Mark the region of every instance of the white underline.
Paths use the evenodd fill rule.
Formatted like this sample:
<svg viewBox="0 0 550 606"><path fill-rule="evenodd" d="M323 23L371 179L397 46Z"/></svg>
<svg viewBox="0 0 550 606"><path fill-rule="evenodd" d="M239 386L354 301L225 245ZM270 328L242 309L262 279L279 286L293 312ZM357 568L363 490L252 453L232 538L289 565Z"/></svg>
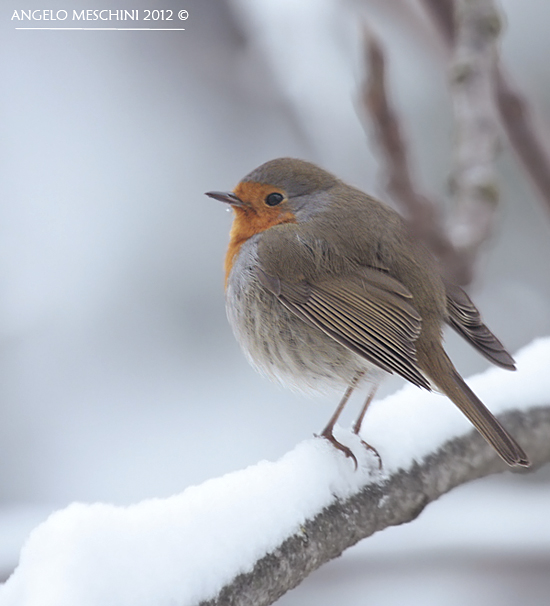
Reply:
<svg viewBox="0 0 550 606"><path fill-rule="evenodd" d="M35 27L23 28L25 27L17 27L16 30L80 30L95 31L93 30L102 31L185 31L185 28L96 28L98 27L90 28L57 28Z"/></svg>

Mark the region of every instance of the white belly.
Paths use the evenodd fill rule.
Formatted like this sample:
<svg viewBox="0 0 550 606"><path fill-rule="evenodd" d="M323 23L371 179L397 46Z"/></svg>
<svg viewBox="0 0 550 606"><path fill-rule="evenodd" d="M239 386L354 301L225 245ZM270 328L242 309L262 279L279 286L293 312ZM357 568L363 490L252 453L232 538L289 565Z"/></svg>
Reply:
<svg viewBox="0 0 550 606"><path fill-rule="evenodd" d="M320 330L295 315L259 283L255 275L256 243L254 237L243 245L229 276L226 293L226 306L228 318L237 339L251 364L258 370L272 379L299 391L324 391L328 388L346 388L357 375L364 373L363 379L379 382L386 373L342 345Z"/></svg>

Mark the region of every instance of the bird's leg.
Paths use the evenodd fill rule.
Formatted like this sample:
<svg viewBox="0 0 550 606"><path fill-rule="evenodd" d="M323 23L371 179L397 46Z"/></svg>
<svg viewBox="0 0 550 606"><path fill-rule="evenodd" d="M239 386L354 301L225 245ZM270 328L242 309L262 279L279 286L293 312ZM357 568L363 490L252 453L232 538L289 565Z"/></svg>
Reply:
<svg viewBox="0 0 550 606"><path fill-rule="evenodd" d="M354 378L346 390L337 408L330 419L328 423L319 436L326 439L336 448L344 453L348 457L352 458L355 464L355 468L357 469L358 463L356 458L351 449L337 441L333 434L333 430L336 423L357 384L363 373L358 373Z"/></svg>
<svg viewBox="0 0 550 606"><path fill-rule="evenodd" d="M373 399L379 385L373 385L362 409L353 426L353 432L358 435L361 429L362 423L369 406Z"/></svg>
<svg viewBox="0 0 550 606"><path fill-rule="evenodd" d="M363 407L353 426L353 432L359 436L363 420L368 409L372 401L379 385L374 384L371 389ZM372 452L378 458L379 464L379 468L382 469L382 461L380 455L376 449L361 438L360 438L365 447Z"/></svg>

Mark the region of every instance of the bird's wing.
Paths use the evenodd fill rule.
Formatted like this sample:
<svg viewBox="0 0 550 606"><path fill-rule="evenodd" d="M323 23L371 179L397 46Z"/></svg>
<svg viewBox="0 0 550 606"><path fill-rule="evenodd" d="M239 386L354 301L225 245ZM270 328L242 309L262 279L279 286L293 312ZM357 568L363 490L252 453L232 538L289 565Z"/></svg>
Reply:
<svg viewBox="0 0 550 606"><path fill-rule="evenodd" d="M479 312L466 293L458 286L446 284L448 323L462 336L481 353L493 363L506 369L515 370L514 360L501 343L483 322Z"/></svg>
<svg viewBox="0 0 550 606"><path fill-rule="evenodd" d="M281 303L305 321L315 326L343 345L389 373L395 372L419 387L430 389L429 382L418 367L415 344L421 329L421 317L411 304L412 295L401 283L379 270L368 267L362 267L347 275L321 279L313 283L308 281L288 282L268 274L261 269L257 270L258 279L263 286L277 296Z"/></svg>

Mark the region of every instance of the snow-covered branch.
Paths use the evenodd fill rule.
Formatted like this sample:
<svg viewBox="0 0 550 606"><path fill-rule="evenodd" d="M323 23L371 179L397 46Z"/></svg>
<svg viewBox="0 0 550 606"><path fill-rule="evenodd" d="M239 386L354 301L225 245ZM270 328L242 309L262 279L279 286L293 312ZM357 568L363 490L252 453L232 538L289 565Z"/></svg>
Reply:
<svg viewBox="0 0 550 606"><path fill-rule="evenodd" d="M276 462L264 462L190 488L172 498L148 500L126 508L103 504L74 504L52 516L33 531L21 553L20 565L0 591L0 606L98 606L114 602L120 606L268 605L306 577L309 573L360 540L383 528L413 520L428 503L459 484L506 469L493 452L446 398L408 386L396 394L372 404L366 420L364 438L379 450L384 466L381 472L376 459L351 432L340 430L337 437L353 449L359 461L359 468L326 441L314 438L303 442ZM517 355L518 371L513 373L494 368L470 380L470 384L525 448L536 466L550 460L550 337L535 342Z"/></svg>
<svg viewBox="0 0 550 606"><path fill-rule="evenodd" d="M199 606L267 606L304 580L306 576L356 543L380 530L414 520L427 505L456 486L493 473L503 472L504 468L478 434L471 432L465 436L445 443L440 450L429 456L420 464L415 463L408 471L398 471L380 483L367 484L360 492L345 499L337 499L312 519L307 520L295 534L257 562L252 571L239 575L212 600L201 602ZM534 408L524 412L511 412L500 417L502 421L522 443L530 445L529 451L536 466L550 461L550 403L545 407Z"/></svg>

